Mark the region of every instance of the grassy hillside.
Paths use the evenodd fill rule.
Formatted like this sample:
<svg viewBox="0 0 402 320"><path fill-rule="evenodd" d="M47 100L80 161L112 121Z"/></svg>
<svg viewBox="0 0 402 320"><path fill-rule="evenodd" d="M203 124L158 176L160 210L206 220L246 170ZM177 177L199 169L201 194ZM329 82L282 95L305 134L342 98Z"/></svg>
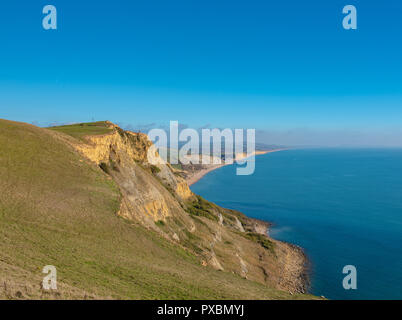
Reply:
<svg viewBox="0 0 402 320"><path fill-rule="evenodd" d="M0 120L0 239L0 298L107 298L130 299L239 299L265 299L312 298L304 295L298 296L266 287L262 284L244 279L236 275L201 266L195 256L182 248L167 241L156 233L116 215L119 208L120 195L116 184L99 167L88 162L65 142L72 138L60 133L26 124ZM44 265L55 265L58 272L58 292L50 293L39 288L43 275L41 271ZM70 131L71 135L80 138L88 132L94 133L94 126L81 126ZM104 133L99 126L95 132ZM55 131L64 131L61 127Z"/></svg>
<svg viewBox="0 0 402 320"><path fill-rule="evenodd" d="M108 126L108 124L104 121L100 121L98 122L84 123L69 125L57 126L49 128L51 130L64 133L81 140L84 136L91 135L95 135L106 134L112 131Z"/></svg>

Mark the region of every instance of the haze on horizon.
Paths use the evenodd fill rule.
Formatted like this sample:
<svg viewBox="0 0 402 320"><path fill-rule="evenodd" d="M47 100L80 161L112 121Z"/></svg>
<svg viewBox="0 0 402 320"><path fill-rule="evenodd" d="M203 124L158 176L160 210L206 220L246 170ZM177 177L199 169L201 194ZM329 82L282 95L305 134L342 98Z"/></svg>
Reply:
<svg viewBox="0 0 402 320"><path fill-rule="evenodd" d="M358 16L358 30L342 29L342 8L349 3L339 0L328 1L308 0L304 1L288 0L278 2L258 0L242 1L219 0L191 1L179 0L146 2L122 0L109 3L51 0L58 12L58 30L47 31L42 28L42 7L49 3L25 1L2 3L0 13L0 118L45 125L107 120L144 131L168 125L170 120L177 120L184 126L195 128L256 128L258 142L293 146L402 147L402 44L400 34L402 27L402 3L397 0L372 1L354 1Z"/></svg>

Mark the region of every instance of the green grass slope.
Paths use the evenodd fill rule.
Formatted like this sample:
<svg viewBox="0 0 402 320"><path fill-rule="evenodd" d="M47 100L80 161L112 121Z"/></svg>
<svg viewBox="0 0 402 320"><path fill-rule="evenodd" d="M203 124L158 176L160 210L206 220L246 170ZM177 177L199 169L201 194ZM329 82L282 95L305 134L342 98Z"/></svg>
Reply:
<svg viewBox="0 0 402 320"><path fill-rule="evenodd" d="M59 126L51 127L48 129L55 131L64 133L69 135L75 138L82 140L84 136L91 135L98 135L110 133L113 129L110 129L105 121L98 121L100 122L83 123L68 125Z"/></svg>
<svg viewBox="0 0 402 320"><path fill-rule="evenodd" d="M72 139L60 133L26 124L0 120L0 298L16 299L49 298L71 299L94 298L139 299L263 299L312 298L304 295L294 296L239 277L230 273L221 272L201 266L195 256L143 227L118 217L120 194L114 182L96 166L91 164L74 151L64 139ZM41 271L45 265L55 265L58 273L58 292L50 293L40 288L43 275ZM92 126L82 126L78 138L88 133L93 133Z"/></svg>

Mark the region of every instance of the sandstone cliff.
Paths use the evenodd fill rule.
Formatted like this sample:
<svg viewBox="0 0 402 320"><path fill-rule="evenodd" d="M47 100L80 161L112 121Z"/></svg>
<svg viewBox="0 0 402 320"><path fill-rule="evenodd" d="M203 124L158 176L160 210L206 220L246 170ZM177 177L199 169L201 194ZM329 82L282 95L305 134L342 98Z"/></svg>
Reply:
<svg viewBox="0 0 402 320"><path fill-rule="evenodd" d="M161 159L146 135L123 130L110 122L105 122L110 131L106 134L85 136L80 142L75 140L71 144L90 161L94 163L118 184L121 194L121 202L118 214L126 219L140 224L157 232L167 239L185 248L198 256L200 262L203 266L237 274L242 277L295 293L306 292L307 280L305 265L306 260L302 251L297 247L271 239L266 234L268 223L248 218L241 213L222 208L192 193L184 179L168 164ZM153 160L151 165L149 157Z"/></svg>

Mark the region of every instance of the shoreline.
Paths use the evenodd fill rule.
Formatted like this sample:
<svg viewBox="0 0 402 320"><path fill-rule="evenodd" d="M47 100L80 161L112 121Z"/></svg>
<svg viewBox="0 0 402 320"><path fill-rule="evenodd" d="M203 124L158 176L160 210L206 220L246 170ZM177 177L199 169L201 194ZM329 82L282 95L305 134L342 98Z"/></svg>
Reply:
<svg viewBox="0 0 402 320"><path fill-rule="evenodd" d="M246 158L253 156L262 155L275 152L286 150L288 150L289 149L282 148L281 149L265 150L260 150L256 151L251 155L247 157L243 156L238 158L232 163L224 163L213 165L211 165L199 171L187 178L186 177L186 181L189 187L197 182L210 172L211 172L224 166L231 165L235 163L236 161L245 159Z"/></svg>
<svg viewBox="0 0 402 320"><path fill-rule="evenodd" d="M310 293L311 285L311 261L305 252L304 248L292 243L272 238L269 232L271 227L273 226L273 223L262 219L254 218L244 215L248 228L259 234L263 235L275 243L280 253L279 258L284 267L282 276L284 277L279 283L280 289L295 293ZM227 165L231 165L228 163L221 163L223 164L212 165L200 170L186 179L188 185L191 186L197 182L210 172ZM260 150L251 155L252 156L261 155L279 151L288 150L288 148L280 148L282 149L264 150L265 151ZM247 158L244 156L242 157L237 157L237 160L241 160Z"/></svg>
<svg viewBox="0 0 402 320"><path fill-rule="evenodd" d="M282 275L284 279L279 283L283 290L286 290L293 293L304 293L311 294L310 290L311 288L311 278L312 274L311 261L306 253L304 248L290 242L277 239L270 236L269 231L274 224L272 222L256 218L250 217L242 213L246 219L241 222L247 222L243 227L254 232L262 235L266 237L271 241L276 244L277 250L282 253L277 257L281 260L284 267Z"/></svg>

